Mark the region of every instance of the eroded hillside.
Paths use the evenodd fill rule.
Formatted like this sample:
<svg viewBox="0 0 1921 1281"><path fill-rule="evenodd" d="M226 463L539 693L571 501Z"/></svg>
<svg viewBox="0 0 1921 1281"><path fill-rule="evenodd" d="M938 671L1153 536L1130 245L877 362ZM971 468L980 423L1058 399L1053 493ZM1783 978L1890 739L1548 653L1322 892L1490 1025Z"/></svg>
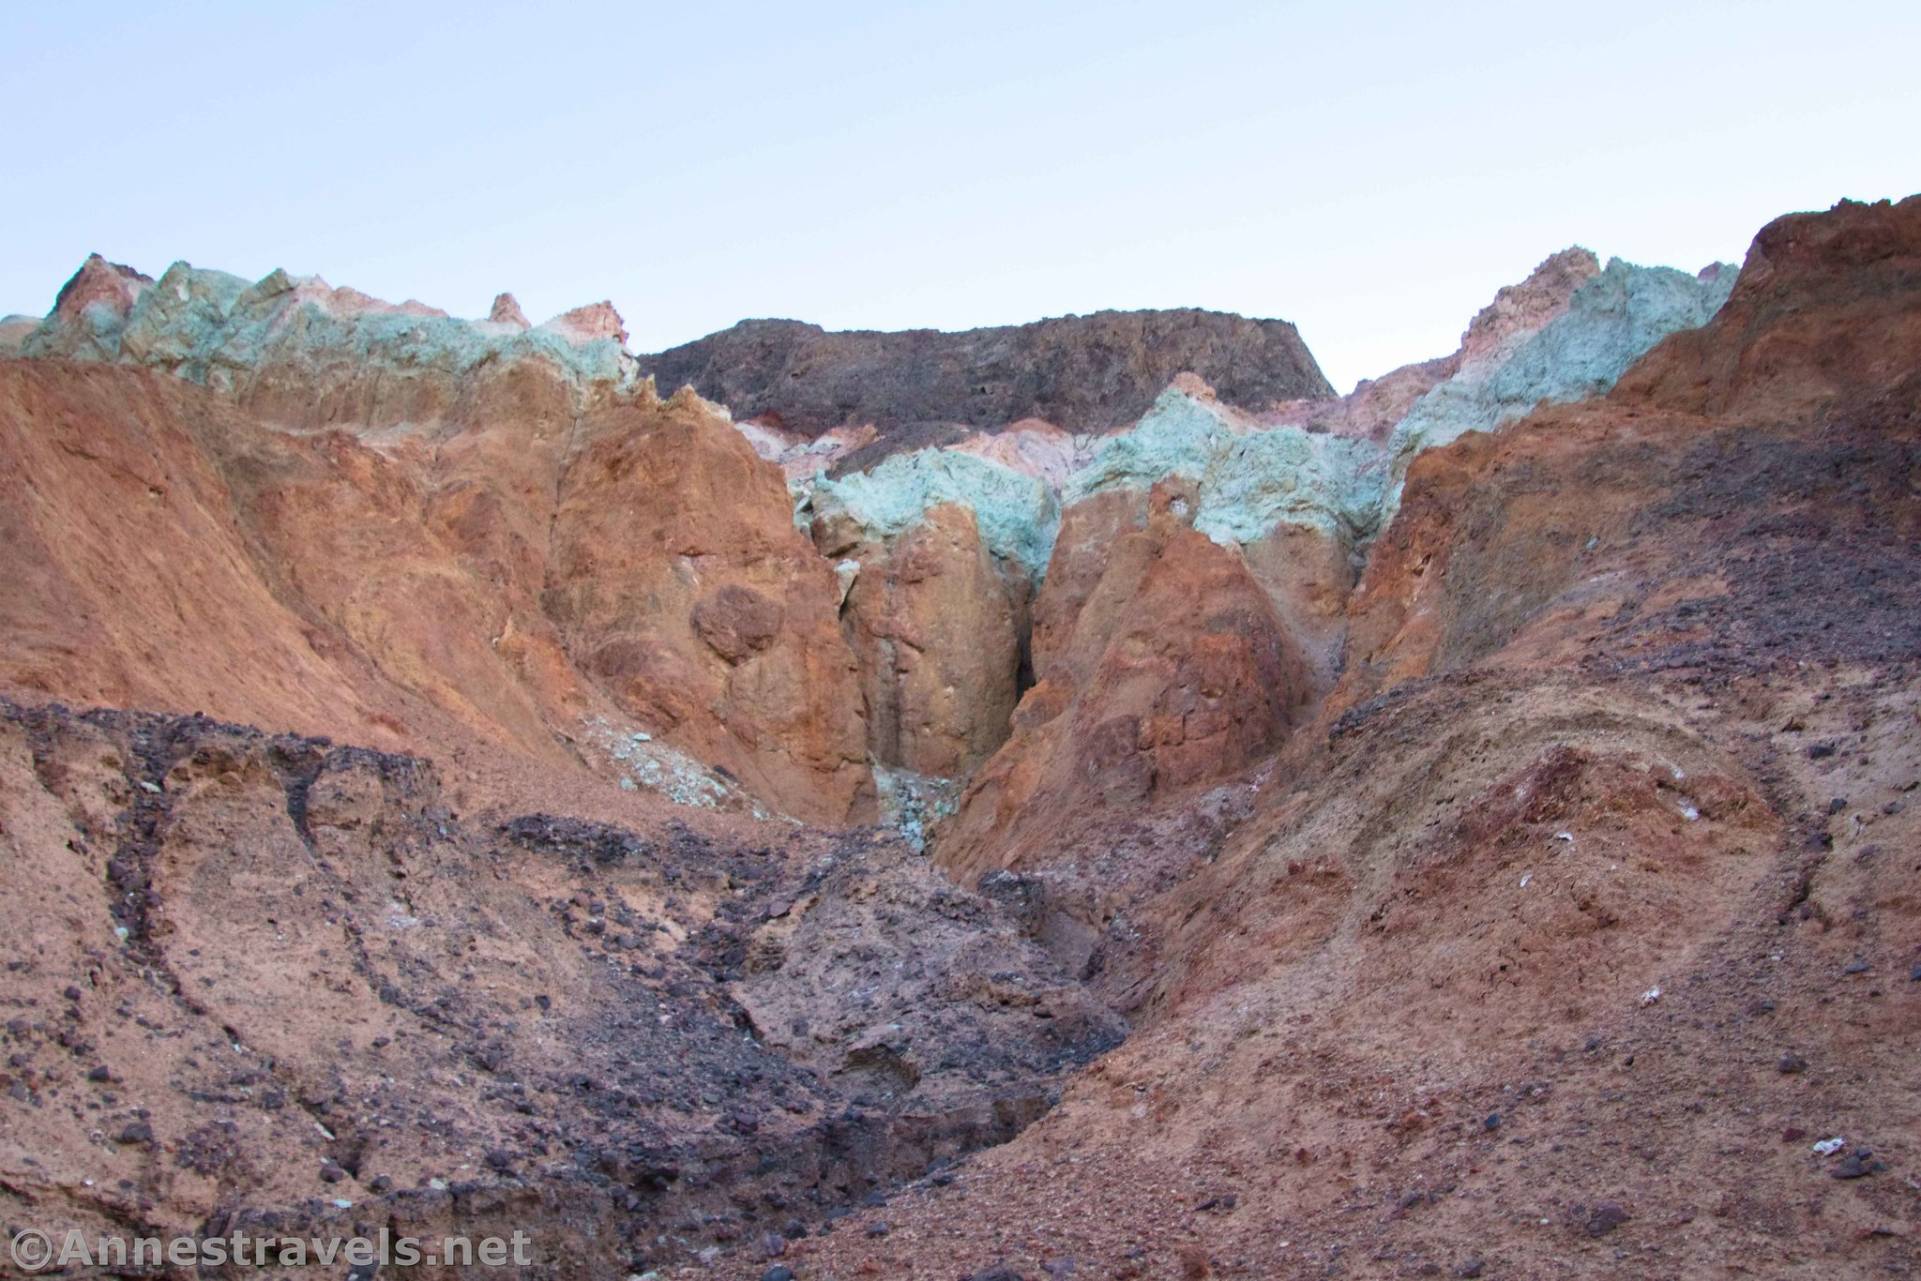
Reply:
<svg viewBox="0 0 1921 1281"><path fill-rule="evenodd" d="M178 263L156 279L91 258L42 322L0 330L0 465L5 475L0 811L11 938L0 1203L8 1220L189 1232L242 1222L445 1230L531 1224L545 1276L1112 1277L1889 1275L1919 1268L1921 922L1910 805L1921 778L1921 198L1777 220L1742 265L1688 273L1558 253L1473 319L1458 351L1332 397L1290 325L1192 313L1117 314L964 335L843 335L751 324L657 358L633 357L604 303L531 327L507 295L479 322L275 273L256 283ZM663 399L647 369L696 382Z"/></svg>

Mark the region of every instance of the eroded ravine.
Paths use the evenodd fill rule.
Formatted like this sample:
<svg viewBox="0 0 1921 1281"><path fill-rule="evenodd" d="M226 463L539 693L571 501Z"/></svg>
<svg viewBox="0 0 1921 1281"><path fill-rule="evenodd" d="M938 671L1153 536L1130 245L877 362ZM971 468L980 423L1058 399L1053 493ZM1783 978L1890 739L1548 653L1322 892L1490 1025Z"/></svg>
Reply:
<svg viewBox="0 0 1921 1281"><path fill-rule="evenodd" d="M688 1267L757 1278L776 1256L810 1279L1072 1257L1123 1275L1288 1275L1268 1229L1307 1205L1355 1215L1353 1232L1288 1227L1326 1265L1360 1241L1438 1260L1404 1223L1431 1211L1439 1241L1495 1231L1471 1204L1518 1194L1484 1126L1473 1156L1441 1139L1456 1111L1512 1109L1500 1072L1599 1098L1597 1045L1664 1053L1623 1020L1664 1000L1728 1029L1763 999L1820 1020L1814 965L1894 967L1921 939L1894 883L1913 745L1914 382L1916 206L1909 201L1772 224L1735 280L1558 255L1474 320L1459 352L1330 399L1302 348L1261 380L1063 366L1052 381L997 383L988 423L888 370L919 357L857 335L846 374L902 420L827 422L837 374L778 399L783 363L726 368L731 339L694 352L748 421L686 389L662 399L605 307L530 327L511 305L473 323L275 273L255 284L178 265L155 281L92 259L0 371L0 450L20 486L0 525L19 584L1 605L7 932L25 941L8 975L7 1207L129 1229L534 1227L555 1276ZM1896 1132L1913 1092L1855 1093L1816 1075L1810 1094L1861 1132ZM1906 1042L1890 1003L1831 1031L1880 1082ZM1571 1215L1581 1171L1621 1169L1565 1128L1536 1172ZM1003 1239L1021 1195L1078 1224L1073 1249ZM1230 366L1293 334L1195 313ZM952 362L1076 342L1046 324L954 344ZM1806 928L1774 980L1741 970L1764 932ZM1211 1248L1146 1258L1133 1221ZM1622 1214L1642 1216L1658 1192L1614 1172ZM1863 1185L1877 1214L1900 1214L1892 1179ZM834 344L787 333L803 365ZM1337 1200L1401 1206L1379 1224ZM1788 1177L1756 1155L1757 1187Z"/></svg>

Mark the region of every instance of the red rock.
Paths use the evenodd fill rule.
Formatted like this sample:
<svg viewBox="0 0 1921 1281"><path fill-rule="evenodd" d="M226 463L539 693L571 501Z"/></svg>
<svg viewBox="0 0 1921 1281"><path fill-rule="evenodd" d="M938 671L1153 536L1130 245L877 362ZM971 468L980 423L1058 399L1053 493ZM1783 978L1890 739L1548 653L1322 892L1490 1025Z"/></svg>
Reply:
<svg viewBox="0 0 1921 1281"><path fill-rule="evenodd" d="M1234 772L1279 745L1309 688L1306 668L1266 597L1237 554L1190 529L1176 513L1180 489L1157 486L1145 528L1119 534L1107 547L1102 572L1075 609L1057 613L1048 647L1035 653L1038 682L1014 713L1015 734L976 775L952 820L937 833L937 859L965 883L995 867L1029 868L1044 863L1053 836L1086 820L1089 811L1143 804ZM1043 615L1056 582L1052 569L1035 611Z"/></svg>
<svg viewBox="0 0 1921 1281"><path fill-rule="evenodd" d="M980 539L973 513L962 505L939 505L891 547L860 545L842 551L860 564L842 611L843 624L860 669L868 715L869 751L877 762L928 776L963 775L988 757L1006 737L1018 693L1028 584L1003 572Z"/></svg>
<svg viewBox="0 0 1921 1281"><path fill-rule="evenodd" d="M544 606L573 662L643 724L665 730L700 760L724 766L776 806L810 818L843 820L867 786L864 719L854 658L841 636L835 607L840 591L831 566L794 527L780 470L757 457L745 439L697 398L678 396L663 405L610 408L583 421L553 519Z"/></svg>
<svg viewBox="0 0 1921 1281"><path fill-rule="evenodd" d="M611 302L603 301L570 310L546 322L542 327L556 331L575 342L588 342L603 339L611 339L624 348L628 337L623 321Z"/></svg>
<svg viewBox="0 0 1921 1281"><path fill-rule="evenodd" d="M490 309L489 320L497 324L505 324L523 330L530 327L528 320L512 293L502 292L496 296Z"/></svg>

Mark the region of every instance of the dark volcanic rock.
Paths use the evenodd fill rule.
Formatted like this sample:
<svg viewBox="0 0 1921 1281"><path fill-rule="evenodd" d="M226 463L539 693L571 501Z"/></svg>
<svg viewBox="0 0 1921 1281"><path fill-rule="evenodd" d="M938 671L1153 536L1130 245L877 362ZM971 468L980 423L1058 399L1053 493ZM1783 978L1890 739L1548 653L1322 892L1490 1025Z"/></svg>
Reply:
<svg viewBox="0 0 1921 1281"><path fill-rule="evenodd" d="M663 388L690 384L706 398L726 403L738 418L774 421L788 429L814 434L847 423L873 422L885 428L910 424L959 423L988 428L1035 416L1068 430L1100 430L1136 420L1176 374L1190 370L1213 386L1223 401L1250 409L1280 401L1329 397L1334 393L1292 323L1193 309L1104 313L952 333L934 330L829 332L816 325L790 320L753 320L639 361Z"/></svg>
<svg viewBox="0 0 1921 1281"><path fill-rule="evenodd" d="M870 833L796 833L780 847L706 836L676 822L650 834L546 814L473 824L453 815L429 762L194 717L22 706L0 697L0 865L8 869L0 931L43 960L4 975L0 1004L30 1011L87 982L98 998L73 1004L59 1053L88 1056L88 1080L142 1102L103 1154L98 1121L79 1109L43 1150L88 1151L101 1193L74 1199L82 1221L152 1159L247 1188L254 1214L305 1232L351 1202L439 1231L539 1222L538 1263L553 1277L605 1276L671 1226L688 1222L660 1262L714 1243L762 1239L799 1213L817 1216L923 1174L938 1160L1007 1140L1048 1108L1063 1072L1115 1044L1124 1029L1044 956L997 904L951 885L898 842ZM18 1133L37 1104L20 1079L44 1080L56 1053L26 1018L6 1020L10 1081L0 1077L0 1134ZM162 1196L152 1204L153 1223L190 1227L198 1211ZM49 941L68 918L88 923L60 939L119 938L114 951ZM11 1189L0 1189L0 1216L27 1213Z"/></svg>

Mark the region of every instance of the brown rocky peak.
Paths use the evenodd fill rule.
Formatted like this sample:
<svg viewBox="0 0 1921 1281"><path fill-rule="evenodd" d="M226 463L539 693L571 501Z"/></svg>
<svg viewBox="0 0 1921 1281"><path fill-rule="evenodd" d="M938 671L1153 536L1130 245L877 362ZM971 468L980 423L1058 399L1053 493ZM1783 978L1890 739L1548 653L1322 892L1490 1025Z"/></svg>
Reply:
<svg viewBox="0 0 1921 1281"><path fill-rule="evenodd" d="M624 347L628 337L622 318L611 302L604 300L572 309L548 321L543 327L558 332L573 342L584 343L610 338Z"/></svg>
<svg viewBox="0 0 1921 1281"><path fill-rule="evenodd" d="M1505 349L1515 339L1535 332L1565 310L1576 288L1601 271L1601 263L1592 251L1575 245L1549 256L1522 282L1499 289L1493 301L1474 317L1463 337L1461 359L1473 362Z"/></svg>
<svg viewBox="0 0 1921 1281"><path fill-rule="evenodd" d="M488 318L493 323L510 325L522 330L530 328L530 324L513 294L503 291L494 299Z"/></svg>
<svg viewBox="0 0 1921 1281"><path fill-rule="evenodd" d="M65 320L76 316L90 306L104 305L123 317L130 311L134 302L153 282L151 278L129 266L110 262L94 252L64 285L57 298L53 314L56 319Z"/></svg>
<svg viewBox="0 0 1921 1281"><path fill-rule="evenodd" d="M1842 202L1829 212L1790 214L1774 220L1757 233L1727 303L1707 326L1675 334L1648 353L1614 390L1615 400L1648 402L1693 413L1751 413L1793 417L1842 403L1863 403L1882 396L1912 397L1921 345L1921 195L1896 202Z"/></svg>

